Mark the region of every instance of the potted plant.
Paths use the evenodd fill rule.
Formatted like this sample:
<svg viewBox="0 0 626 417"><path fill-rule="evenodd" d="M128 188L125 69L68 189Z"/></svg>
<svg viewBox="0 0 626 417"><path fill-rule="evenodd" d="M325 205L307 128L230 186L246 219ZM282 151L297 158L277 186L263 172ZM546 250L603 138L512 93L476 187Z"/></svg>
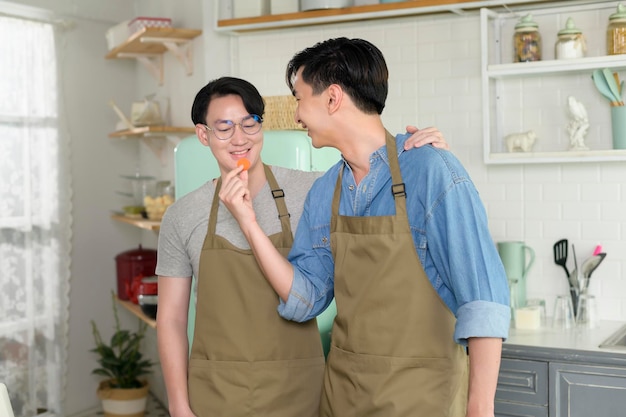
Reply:
<svg viewBox="0 0 626 417"><path fill-rule="evenodd" d="M91 321L96 347L90 350L98 355L98 362L100 366L92 371L93 374L107 377L100 383L97 393L102 402L104 416L125 416L140 417L144 415L148 391L148 382L141 377L151 372L153 364L151 360L144 358L140 350L140 345L145 335L147 324L141 321L137 333L121 329L114 292L112 298L115 321L115 331L108 345L104 342L94 321Z"/></svg>

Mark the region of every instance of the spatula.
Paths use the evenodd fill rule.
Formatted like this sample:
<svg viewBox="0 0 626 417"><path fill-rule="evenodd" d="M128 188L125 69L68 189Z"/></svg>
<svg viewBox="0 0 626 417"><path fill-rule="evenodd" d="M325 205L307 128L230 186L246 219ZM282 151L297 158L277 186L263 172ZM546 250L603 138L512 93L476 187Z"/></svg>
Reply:
<svg viewBox="0 0 626 417"><path fill-rule="evenodd" d="M568 278L569 278L570 274L567 268L566 263L568 255L568 243L567 239L563 239L556 242L553 247L554 253L554 260L555 264L562 266L564 269Z"/></svg>

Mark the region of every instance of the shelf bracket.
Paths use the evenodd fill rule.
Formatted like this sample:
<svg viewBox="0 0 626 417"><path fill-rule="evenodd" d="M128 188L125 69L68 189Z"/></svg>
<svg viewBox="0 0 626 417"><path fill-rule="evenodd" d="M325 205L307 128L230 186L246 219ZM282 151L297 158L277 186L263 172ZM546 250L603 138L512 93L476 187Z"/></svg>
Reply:
<svg viewBox="0 0 626 417"><path fill-rule="evenodd" d="M160 161L163 166L166 166L168 162L168 154L166 152L168 148L167 145L169 142L171 146L174 147L179 143L181 139L177 136L173 135L155 134L146 134L140 139L154 154Z"/></svg>
<svg viewBox="0 0 626 417"><path fill-rule="evenodd" d="M138 60L150 73L158 82L161 87L164 83L163 56L159 54L146 54L124 53L120 53L118 56L121 58L134 58Z"/></svg>
<svg viewBox="0 0 626 417"><path fill-rule="evenodd" d="M179 61L184 66L187 75L193 75L193 60L191 42L189 39L177 38L144 37L143 37L141 40L142 43L159 43L164 45Z"/></svg>
<svg viewBox="0 0 626 417"><path fill-rule="evenodd" d="M161 138L156 140L153 138L142 137L140 140L151 150L164 166L167 164L167 157L164 151L166 147L166 141Z"/></svg>

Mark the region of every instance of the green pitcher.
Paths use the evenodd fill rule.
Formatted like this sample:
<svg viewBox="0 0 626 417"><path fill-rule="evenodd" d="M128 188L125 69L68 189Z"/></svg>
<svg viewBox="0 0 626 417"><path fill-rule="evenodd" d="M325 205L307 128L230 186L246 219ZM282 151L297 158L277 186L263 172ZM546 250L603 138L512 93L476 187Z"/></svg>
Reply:
<svg viewBox="0 0 626 417"><path fill-rule="evenodd" d="M534 262L535 258L535 253L533 249L521 241L506 241L497 243L497 249L505 269L509 282L516 282L516 290L513 295L516 298L511 300L511 305L517 307L524 307L526 304L526 278L527 274Z"/></svg>

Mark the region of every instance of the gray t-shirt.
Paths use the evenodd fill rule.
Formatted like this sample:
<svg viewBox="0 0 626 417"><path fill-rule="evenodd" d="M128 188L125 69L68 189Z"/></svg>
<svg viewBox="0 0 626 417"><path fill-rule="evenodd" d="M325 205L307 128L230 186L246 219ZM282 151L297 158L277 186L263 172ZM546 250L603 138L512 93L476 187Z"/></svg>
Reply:
<svg viewBox="0 0 626 417"><path fill-rule="evenodd" d="M177 200L166 211L162 220L159 235L156 274L161 276L191 278L198 275L201 250L207 233L209 216L215 190L214 182L210 181ZM324 173L320 172L308 172L272 166L271 169L279 186L285 192L285 200L290 216L291 227L294 234L299 220L302 214L305 198L314 181ZM282 231L276 206L268 182L252 201L258 223L267 236ZM220 200L216 230L216 234L223 237L236 246L243 249L249 249L249 245L240 229L238 223Z"/></svg>

